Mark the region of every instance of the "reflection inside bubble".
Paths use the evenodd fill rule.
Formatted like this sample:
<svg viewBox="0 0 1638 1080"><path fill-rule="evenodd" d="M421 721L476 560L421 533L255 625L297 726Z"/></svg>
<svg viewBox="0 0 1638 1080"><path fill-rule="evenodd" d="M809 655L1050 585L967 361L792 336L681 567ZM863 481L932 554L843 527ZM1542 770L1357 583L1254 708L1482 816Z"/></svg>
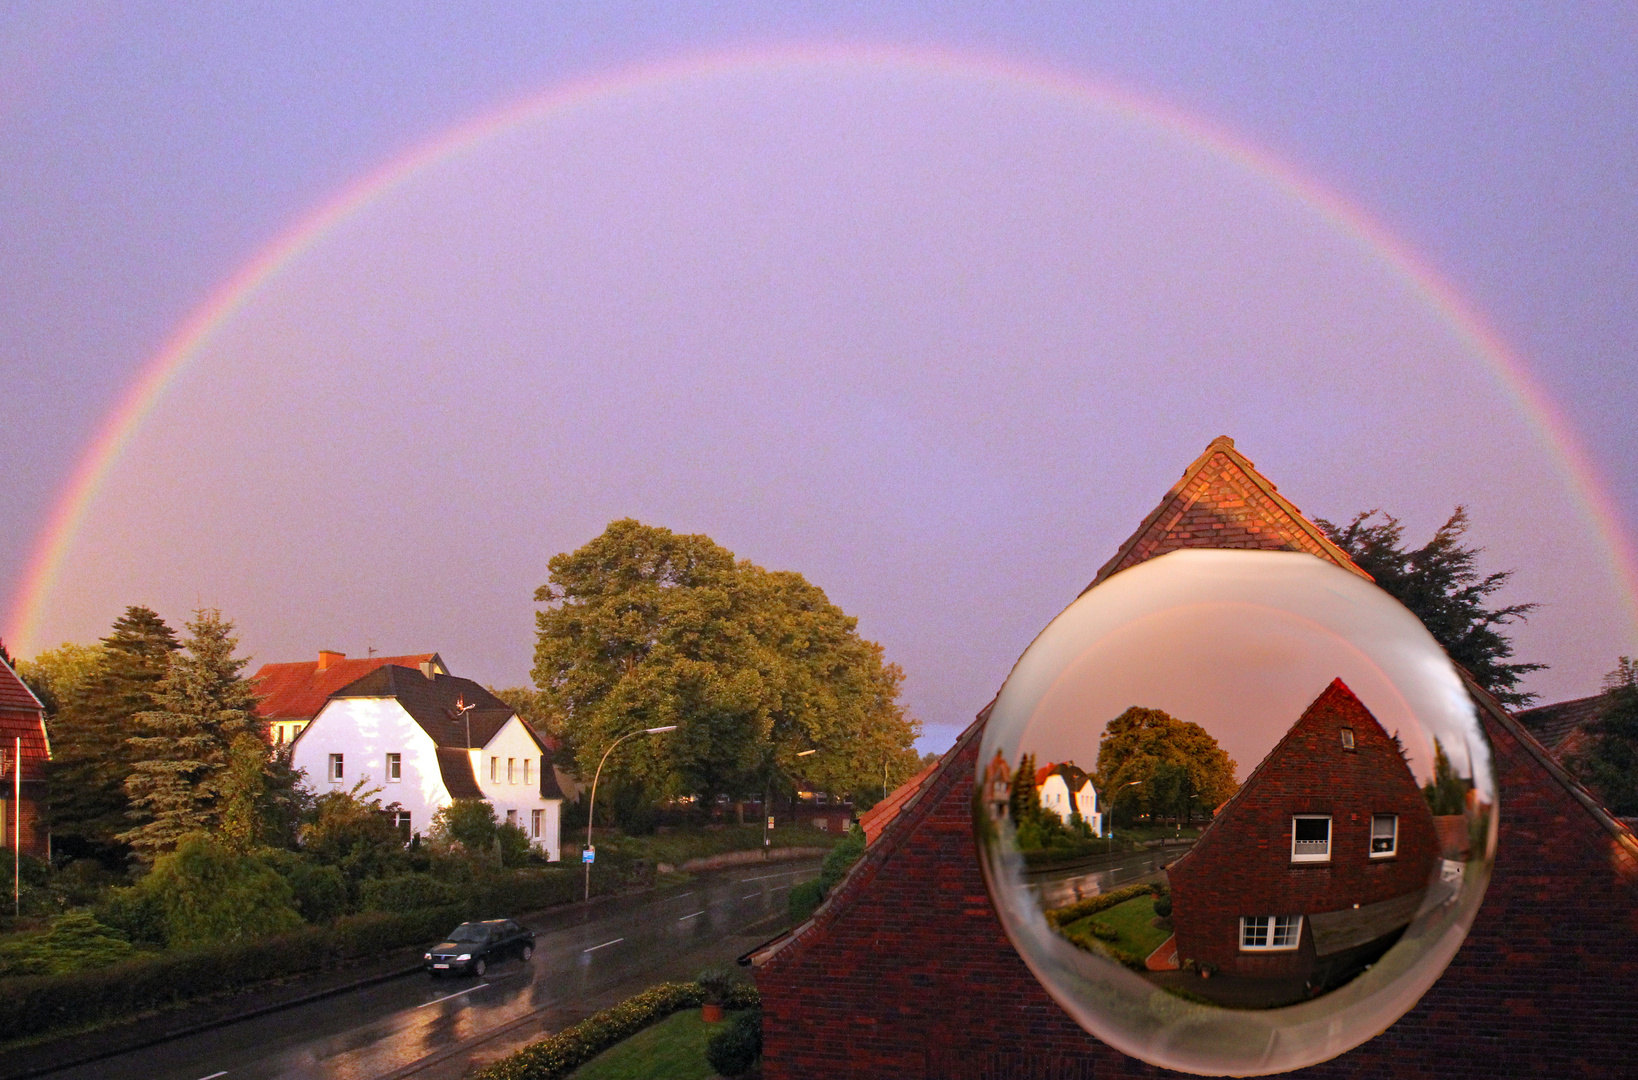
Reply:
<svg viewBox="0 0 1638 1080"><path fill-rule="evenodd" d="M1370 583L1304 554L1183 550L1117 574L1073 604L1026 652L990 713L976 786L975 827L996 908L1018 949L1049 991L1094 1035L1150 1062L1200 1073L1272 1072L1322 1061L1378 1033L1413 1004L1443 969L1471 921L1488 874L1495 801L1488 749L1459 676L1414 617Z"/></svg>

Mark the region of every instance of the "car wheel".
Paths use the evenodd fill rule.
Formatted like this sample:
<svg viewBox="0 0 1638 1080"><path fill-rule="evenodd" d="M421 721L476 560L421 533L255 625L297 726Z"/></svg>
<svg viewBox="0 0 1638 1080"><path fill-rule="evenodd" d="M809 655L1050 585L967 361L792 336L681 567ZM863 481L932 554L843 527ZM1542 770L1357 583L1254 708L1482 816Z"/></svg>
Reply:
<svg viewBox="0 0 1638 1080"><path fill-rule="evenodd" d="M532 944L526 942L522 947L520 954L522 960L527 962L531 959L533 952Z"/></svg>
<svg viewBox="0 0 1638 1080"><path fill-rule="evenodd" d="M473 962L472 967L473 974L480 977L485 974L487 967L485 959L480 957Z"/></svg>

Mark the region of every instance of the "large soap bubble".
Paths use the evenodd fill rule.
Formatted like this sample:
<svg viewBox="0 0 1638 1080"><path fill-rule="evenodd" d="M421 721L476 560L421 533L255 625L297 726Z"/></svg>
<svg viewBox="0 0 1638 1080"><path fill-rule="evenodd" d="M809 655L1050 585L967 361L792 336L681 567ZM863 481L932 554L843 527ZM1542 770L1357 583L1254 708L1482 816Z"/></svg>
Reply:
<svg viewBox="0 0 1638 1080"><path fill-rule="evenodd" d="M1409 1009L1442 973L1472 923L1489 877L1498 812L1492 758L1471 698L1446 655L1413 615L1368 580L1304 553L1183 549L1120 572L1087 592L1053 621L1020 658L989 714L977 770L974 830L996 911L1015 946L1049 993L1091 1033L1122 1052L1160 1066L1207 1075L1258 1075L1294 1069L1332 1058L1381 1032Z"/></svg>

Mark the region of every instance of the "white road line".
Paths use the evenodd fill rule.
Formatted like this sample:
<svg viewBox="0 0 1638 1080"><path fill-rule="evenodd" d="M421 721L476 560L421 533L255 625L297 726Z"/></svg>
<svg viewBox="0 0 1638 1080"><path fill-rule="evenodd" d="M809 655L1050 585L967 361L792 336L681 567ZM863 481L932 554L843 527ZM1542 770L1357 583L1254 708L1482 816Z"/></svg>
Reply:
<svg viewBox="0 0 1638 1080"><path fill-rule="evenodd" d="M491 984L486 982L466 989L422 1004L415 1008L425 1007L468 994L475 991L486 987ZM210 1080L210 1078L203 1078L203 1080Z"/></svg>
<svg viewBox="0 0 1638 1080"><path fill-rule="evenodd" d="M675 896L667 898L667 901L685 898L695 895L693 891L690 892L679 894Z"/></svg>
<svg viewBox="0 0 1638 1080"><path fill-rule="evenodd" d="M589 953L624 941L624 938L622 937L583 950L583 953Z"/></svg>
<svg viewBox="0 0 1638 1080"><path fill-rule="evenodd" d="M228 1075L228 1071L219 1071L199 1079L201 1080L216 1080L221 1077Z"/></svg>
<svg viewBox="0 0 1638 1080"><path fill-rule="evenodd" d="M681 917L678 921L686 921L705 913L705 908L692 914Z"/></svg>
<svg viewBox="0 0 1638 1080"><path fill-rule="evenodd" d="M751 894L747 894L741 898L743 899L748 899L756 897L762 895L761 893L753 893Z"/></svg>
<svg viewBox="0 0 1638 1080"><path fill-rule="evenodd" d="M814 871L810 869L796 871L772 874L749 878L742 879L738 879L739 883L773 879L775 878L793 876L801 874L812 874Z"/></svg>

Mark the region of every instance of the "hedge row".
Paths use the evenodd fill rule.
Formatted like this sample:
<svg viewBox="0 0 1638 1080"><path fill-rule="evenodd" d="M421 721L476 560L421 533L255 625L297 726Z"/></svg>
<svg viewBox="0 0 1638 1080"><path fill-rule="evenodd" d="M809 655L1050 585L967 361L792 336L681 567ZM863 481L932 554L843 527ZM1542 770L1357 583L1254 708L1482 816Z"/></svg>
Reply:
<svg viewBox="0 0 1638 1080"><path fill-rule="evenodd" d="M1129 886L1109 892L1086 898L1068 906L1046 911L1046 921L1055 928L1061 928L1091 914L1111 908L1126 901L1145 894L1166 895L1168 891L1163 883L1143 883Z"/></svg>
<svg viewBox="0 0 1638 1080"><path fill-rule="evenodd" d="M598 1054L675 1012L703 1004L706 992L698 983L661 983L596 1014L584 1021L511 1054L478 1074L475 1080L558 1080ZM755 987L736 982L722 1004L731 1009L751 1008L761 1003Z"/></svg>

